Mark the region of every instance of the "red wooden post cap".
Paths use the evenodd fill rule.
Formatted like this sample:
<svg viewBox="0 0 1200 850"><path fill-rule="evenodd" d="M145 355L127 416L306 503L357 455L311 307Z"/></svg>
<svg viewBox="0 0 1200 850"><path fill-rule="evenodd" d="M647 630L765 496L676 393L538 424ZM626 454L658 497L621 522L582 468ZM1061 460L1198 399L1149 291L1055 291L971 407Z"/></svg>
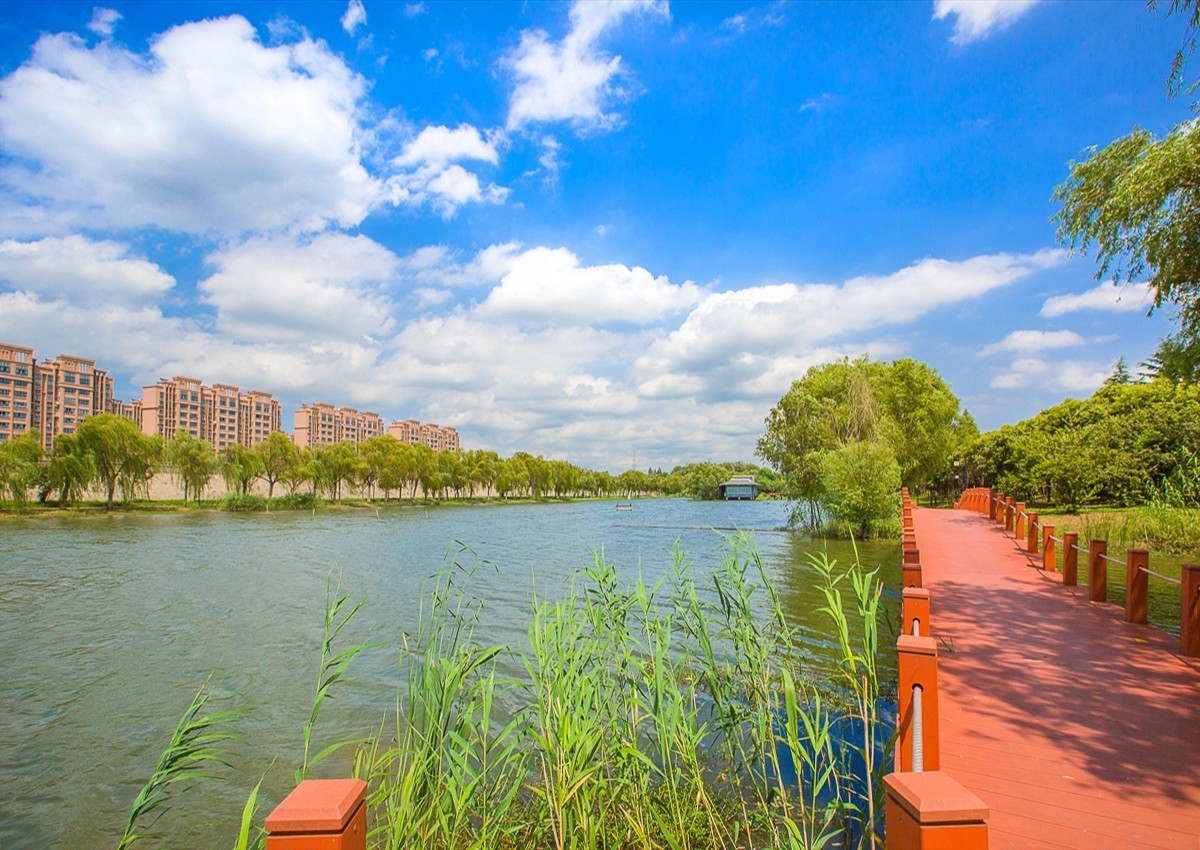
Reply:
<svg viewBox="0 0 1200 850"><path fill-rule="evenodd" d="M266 831L273 835L287 835L325 833L337 833L343 830L365 800L367 785L362 779L308 780L300 783L265 820Z"/></svg>
<svg viewBox="0 0 1200 850"><path fill-rule="evenodd" d="M921 825L976 823L986 822L990 810L981 799L944 772L940 771L892 773L885 776L884 781L889 802L893 800Z"/></svg>

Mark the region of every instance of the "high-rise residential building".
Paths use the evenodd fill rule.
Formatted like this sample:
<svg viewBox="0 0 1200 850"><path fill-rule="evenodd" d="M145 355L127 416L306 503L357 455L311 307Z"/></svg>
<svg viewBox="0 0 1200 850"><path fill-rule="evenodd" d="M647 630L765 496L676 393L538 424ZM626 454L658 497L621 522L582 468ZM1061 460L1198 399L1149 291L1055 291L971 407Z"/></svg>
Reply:
<svg viewBox="0 0 1200 850"><path fill-rule="evenodd" d="M423 444L437 451L447 450L456 452L460 450L459 434L453 427L441 427L432 423L422 423L417 420L411 419L402 421L396 421L387 427L387 432L401 442L412 444Z"/></svg>
<svg viewBox="0 0 1200 850"><path fill-rule="evenodd" d="M239 427L242 443L251 447L257 446L270 434L282 430L282 409L280 403L269 393L257 390L252 390L239 395Z"/></svg>
<svg viewBox="0 0 1200 850"><path fill-rule="evenodd" d="M293 439L296 445L301 448L322 446L344 441L358 443L384 434L383 420L375 413L343 407L337 408L327 402L302 405L295 414Z"/></svg>
<svg viewBox="0 0 1200 850"><path fill-rule="evenodd" d="M33 427L44 449L50 450L56 437L61 434L72 435L83 420L89 416L110 412L114 402L112 395L112 381L104 370L97 369L93 360L60 354L56 359L37 362L35 369L35 398L33 410Z"/></svg>
<svg viewBox="0 0 1200 850"><path fill-rule="evenodd" d="M411 444L416 444L420 443L420 436L421 424L418 420L412 419L402 421L396 421L387 427L387 433L391 435L401 442Z"/></svg>
<svg viewBox="0 0 1200 850"><path fill-rule="evenodd" d="M0 441L17 438L29 433L35 433L33 414L35 391L34 375L36 364L32 349L0 343Z"/></svg>
<svg viewBox="0 0 1200 850"><path fill-rule="evenodd" d="M253 447L274 431L281 430L282 411L279 403L271 394L260 391L241 392L237 387L223 384L205 386L199 379L177 376L171 379L161 379L155 384L144 387L137 420L143 433L160 436L169 441L180 431L187 431L198 439L208 440L218 452L235 443Z"/></svg>

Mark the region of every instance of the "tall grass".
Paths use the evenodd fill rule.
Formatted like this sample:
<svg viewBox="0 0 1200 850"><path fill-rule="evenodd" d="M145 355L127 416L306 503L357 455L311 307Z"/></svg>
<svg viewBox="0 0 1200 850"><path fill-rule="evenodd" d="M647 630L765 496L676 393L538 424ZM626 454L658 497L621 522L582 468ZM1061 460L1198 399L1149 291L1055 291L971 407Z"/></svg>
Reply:
<svg viewBox="0 0 1200 850"><path fill-rule="evenodd" d="M888 734L877 717L879 683L874 658L880 585L875 574L818 559L812 564L812 577L828 589L825 610L839 655L823 678L811 667L800 630L788 622L758 554L745 538L730 537L720 568L699 579L686 555L676 550L669 570L653 584L640 577L625 583L600 553L558 600L536 600L528 627L529 648L521 651L477 641L475 626L481 603L467 593L466 570L457 565L438 579L416 633L408 638L400 663L408 691L397 702L394 740L382 735L358 753L356 772L370 787L372 848L605 848L870 847L876 844L878 777ZM848 716L858 738L839 736ZM841 594L848 586L855 601L848 611Z"/></svg>
<svg viewBox="0 0 1200 850"><path fill-rule="evenodd" d="M892 738L879 717L880 685L875 659L881 587L876 573L815 557L808 568L825 593L826 640L834 653L818 662L811 649L815 637L789 622L762 561L749 539L731 535L720 566L702 572L677 548L662 578L624 580L600 552L558 599L534 599L524 650L485 642L475 630L483 603L470 593L472 573L487 564L455 564L433 578L414 633L401 635L399 665L403 687L378 731L356 749L352 772L368 782L368 846L374 849L476 850L642 848L871 848L879 845L878 787ZM333 641L360 609L335 590L328 600L317 697L305 733L305 758L298 780L321 759L306 757L321 706L362 647L338 649ZM245 812L238 846L245 846Z"/></svg>

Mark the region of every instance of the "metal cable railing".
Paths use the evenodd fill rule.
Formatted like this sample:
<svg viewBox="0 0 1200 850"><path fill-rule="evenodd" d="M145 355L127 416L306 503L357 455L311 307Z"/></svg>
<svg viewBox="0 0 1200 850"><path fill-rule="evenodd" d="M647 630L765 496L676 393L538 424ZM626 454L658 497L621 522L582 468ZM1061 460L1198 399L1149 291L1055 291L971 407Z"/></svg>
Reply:
<svg viewBox="0 0 1200 850"><path fill-rule="evenodd" d="M1012 535L1019 548L1033 555L1042 551L1042 569L1049 573L1058 572L1060 559L1063 583L1072 586L1077 585L1078 553L1085 553L1088 565L1090 602L1109 602L1107 586L1108 564L1124 567L1126 622L1144 624L1148 622L1150 599L1148 576L1181 588L1180 632L1181 652L1188 657L1200 657L1200 606L1195 603L1200 597L1200 564L1182 564L1180 577L1175 577L1150 569L1147 548L1131 548L1120 558L1107 554L1107 540L1093 538L1085 545L1078 545L1080 534L1070 531L1056 533L1052 517L1043 517L1012 496L994 492L988 487L966 489L955 507L982 513L991 520L999 522L1006 532Z"/></svg>
<svg viewBox="0 0 1200 850"><path fill-rule="evenodd" d="M924 766L923 712L922 698L924 689L919 685L913 685L912 693L912 772L916 773L923 772Z"/></svg>
<svg viewBox="0 0 1200 850"><path fill-rule="evenodd" d="M1146 567L1139 567L1139 570L1147 574L1177 585L1181 585L1181 579L1173 578L1151 570Z"/></svg>

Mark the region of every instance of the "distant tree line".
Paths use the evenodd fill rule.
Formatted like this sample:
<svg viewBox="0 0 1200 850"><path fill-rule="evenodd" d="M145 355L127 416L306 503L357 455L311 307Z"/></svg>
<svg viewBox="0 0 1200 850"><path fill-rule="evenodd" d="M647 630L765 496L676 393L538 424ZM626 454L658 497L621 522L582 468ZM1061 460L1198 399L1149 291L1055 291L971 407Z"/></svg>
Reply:
<svg viewBox="0 0 1200 850"><path fill-rule="evenodd" d="M507 459L490 450L436 451L422 444L403 443L388 434L358 443L344 442L301 450L283 433L273 433L253 449L237 444L215 451L212 444L181 430L169 441L145 435L127 418L106 414L84 419L75 434L57 436L49 453L30 435L0 444L0 495L19 511L32 494L43 503L53 498L60 506L75 503L92 487L100 488L110 509L118 497L126 502L147 496L150 481L159 473L169 473L182 489L184 502L199 502L206 488L219 476L229 494L253 503L252 489L259 480L266 485L268 500L282 489L291 500L304 496L341 499L351 490L372 499L457 497L488 495L529 498L628 497L656 494L717 498L717 484L736 473L754 473L767 492L783 489L782 477L749 464L692 464L671 470L628 470L617 475L519 451Z"/></svg>

